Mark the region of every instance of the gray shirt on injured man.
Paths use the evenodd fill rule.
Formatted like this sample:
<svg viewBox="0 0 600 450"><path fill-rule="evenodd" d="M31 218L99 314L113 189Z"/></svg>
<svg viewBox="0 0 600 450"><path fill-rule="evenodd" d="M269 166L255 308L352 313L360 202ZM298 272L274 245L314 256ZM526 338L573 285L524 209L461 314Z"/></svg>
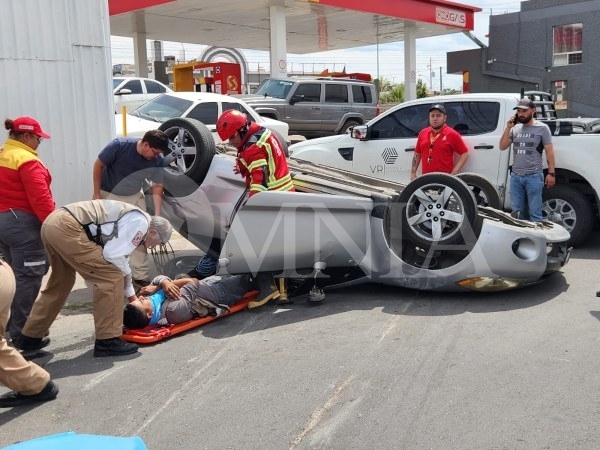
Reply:
<svg viewBox="0 0 600 450"><path fill-rule="evenodd" d="M197 312L205 309L205 305L201 304L199 300L204 299L216 304L222 304L230 306L237 302L249 291L254 289L252 280L250 275L237 275L215 276L217 275L200 280L194 280L180 288L180 297L176 299L166 299L162 306L162 312L158 323L163 325L165 321L170 324L178 324L192 319L201 315ZM170 278L162 275L153 278L152 284L160 286L163 280L170 280Z"/></svg>

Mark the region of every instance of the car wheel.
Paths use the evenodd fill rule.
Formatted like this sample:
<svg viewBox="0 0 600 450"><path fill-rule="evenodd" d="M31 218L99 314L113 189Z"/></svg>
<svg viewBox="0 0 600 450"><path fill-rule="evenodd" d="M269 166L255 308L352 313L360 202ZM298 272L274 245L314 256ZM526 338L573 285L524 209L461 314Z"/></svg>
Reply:
<svg viewBox="0 0 600 450"><path fill-rule="evenodd" d="M482 176L474 173L458 173L456 176L466 183L474 194L478 206L485 206L497 209L500 209L500 198L497 190L492 183Z"/></svg>
<svg viewBox="0 0 600 450"><path fill-rule="evenodd" d="M568 242L571 245L575 246L585 241L591 232L594 222L594 215L592 206L584 194L574 188L564 185L558 184L550 188L545 188L543 192L543 198L542 213L544 219L561 225L570 232L571 236Z"/></svg>
<svg viewBox="0 0 600 450"><path fill-rule="evenodd" d="M409 183L398 198L401 215L401 232L404 238L425 249L436 246L461 244L472 241L472 237L476 234L477 207L473 193L463 181L453 176L439 173L433 173L421 176Z"/></svg>
<svg viewBox="0 0 600 450"><path fill-rule="evenodd" d="M199 121L194 119L175 118L166 121L158 128L168 136L170 152L164 155L164 162L165 168L164 181L165 189L176 195L188 195L196 189L204 180L216 151L214 139L207 127Z"/></svg>
<svg viewBox="0 0 600 450"><path fill-rule="evenodd" d="M282 146L282 148L286 157L289 157L288 143L287 142L281 134L275 130L269 130L275 135Z"/></svg>
<svg viewBox="0 0 600 450"><path fill-rule="evenodd" d="M339 132L339 134L346 134L348 131L349 133L350 128L361 124L358 121L354 120L347 120L342 127Z"/></svg>

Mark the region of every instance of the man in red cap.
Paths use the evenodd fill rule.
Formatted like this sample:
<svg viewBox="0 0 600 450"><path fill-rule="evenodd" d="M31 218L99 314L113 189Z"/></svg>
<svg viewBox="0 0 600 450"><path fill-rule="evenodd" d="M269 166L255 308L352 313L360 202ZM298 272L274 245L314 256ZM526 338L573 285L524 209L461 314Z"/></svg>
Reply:
<svg viewBox="0 0 600 450"><path fill-rule="evenodd" d="M430 126L425 128L419 133L411 168L411 181L417 177L417 169L422 162L422 174L434 172L442 172L454 175L458 173L466 162L468 158L468 148L460 134L446 124L447 114L444 106L440 104L435 104L429 110L429 120ZM455 163L454 155L455 153L459 155Z"/></svg>
<svg viewBox="0 0 600 450"><path fill-rule="evenodd" d="M7 118L4 123L9 137L0 149L0 236L0 251L13 270L16 280L16 292L11 307L11 312L8 329L13 340L19 339L23 327L41 287L42 279L48 268L45 249L40 236L41 224L55 208L55 203L50 189L51 175L38 156L37 150L42 140L51 138L42 129L38 121L30 117L19 117L13 120Z"/></svg>

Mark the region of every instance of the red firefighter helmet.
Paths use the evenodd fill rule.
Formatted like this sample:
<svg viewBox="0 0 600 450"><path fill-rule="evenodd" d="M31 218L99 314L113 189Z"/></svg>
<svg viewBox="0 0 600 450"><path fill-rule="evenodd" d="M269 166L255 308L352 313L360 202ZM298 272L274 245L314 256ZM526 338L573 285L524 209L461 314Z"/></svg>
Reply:
<svg viewBox="0 0 600 450"><path fill-rule="evenodd" d="M239 130L247 125L248 123L247 115L237 110L230 109L223 112L217 122L217 132L220 138L224 141L228 140Z"/></svg>

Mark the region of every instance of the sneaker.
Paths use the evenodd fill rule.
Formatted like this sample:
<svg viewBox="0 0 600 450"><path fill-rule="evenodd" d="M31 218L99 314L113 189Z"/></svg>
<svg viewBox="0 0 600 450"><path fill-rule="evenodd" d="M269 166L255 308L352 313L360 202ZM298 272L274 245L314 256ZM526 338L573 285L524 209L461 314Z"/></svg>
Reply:
<svg viewBox="0 0 600 450"><path fill-rule="evenodd" d="M104 339L95 339L94 356L96 357L113 356L126 355L136 353L139 347L137 344L125 341L115 337L116 338Z"/></svg>
<svg viewBox="0 0 600 450"><path fill-rule="evenodd" d="M59 391L58 387L50 380L40 393L32 395L25 395L15 391L11 391L0 396L0 407L9 407L22 406L40 402L50 401L55 399Z"/></svg>
<svg viewBox="0 0 600 450"><path fill-rule="evenodd" d="M17 338L12 340L13 346L18 349L24 351L32 351L39 350L49 345L50 341L50 337L37 338L33 338L22 334Z"/></svg>

